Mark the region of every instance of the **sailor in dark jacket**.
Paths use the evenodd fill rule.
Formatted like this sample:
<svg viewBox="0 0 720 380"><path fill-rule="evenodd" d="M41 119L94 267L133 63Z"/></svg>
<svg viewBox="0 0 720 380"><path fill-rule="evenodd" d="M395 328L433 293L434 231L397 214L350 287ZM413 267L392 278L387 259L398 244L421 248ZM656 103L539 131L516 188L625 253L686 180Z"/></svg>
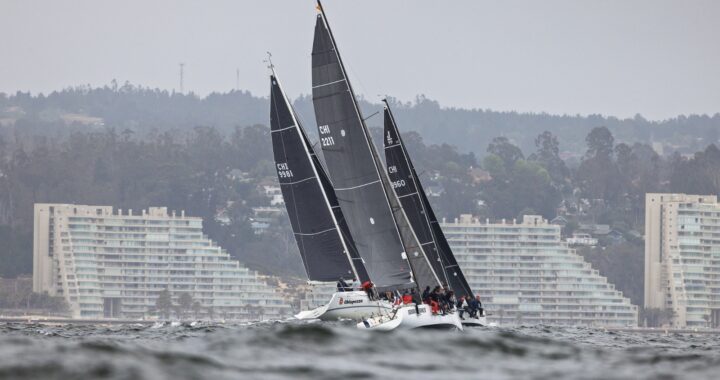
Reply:
<svg viewBox="0 0 720 380"><path fill-rule="evenodd" d="M429 303L430 291L430 286L427 286L424 291L422 295L422 301L426 303Z"/></svg>
<svg viewBox="0 0 720 380"><path fill-rule="evenodd" d="M340 278L337 283L337 290L338 292L342 292L351 291L352 289L343 278Z"/></svg>
<svg viewBox="0 0 720 380"><path fill-rule="evenodd" d="M478 313L482 310L481 306L480 297L476 295L476 298L471 298L468 302L469 309L470 313L470 316L474 318L478 318L479 317Z"/></svg>

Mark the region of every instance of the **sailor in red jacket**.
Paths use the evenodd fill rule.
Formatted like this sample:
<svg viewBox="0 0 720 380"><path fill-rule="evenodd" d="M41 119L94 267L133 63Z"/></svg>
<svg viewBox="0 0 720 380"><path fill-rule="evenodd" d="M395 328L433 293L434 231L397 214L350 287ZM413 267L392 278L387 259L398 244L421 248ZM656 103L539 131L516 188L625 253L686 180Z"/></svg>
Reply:
<svg viewBox="0 0 720 380"><path fill-rule="evenodd" d="M362 289L366 292L370 300L374 300L374 295L373 288L374 284L370 281L369 280L364 282L361 285Z"/></svg>
<svg viewBox="0 0 720 380"><path fill-rule="evenodd" d="M413 302L412 296L406 291L402 297L403 303L404 304L409 304Z"/></svg>

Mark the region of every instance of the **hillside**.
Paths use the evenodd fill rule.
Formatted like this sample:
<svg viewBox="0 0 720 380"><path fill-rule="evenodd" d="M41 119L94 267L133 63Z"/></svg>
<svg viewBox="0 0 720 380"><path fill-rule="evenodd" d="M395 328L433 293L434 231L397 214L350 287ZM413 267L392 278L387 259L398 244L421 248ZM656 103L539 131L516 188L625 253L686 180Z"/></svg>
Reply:
<svg viewBox="0 0 720 380"><path fill-rule="evenodd" d="M232 131L234 127L268 123L268 100L242 91L212 94L203 98L125 84L121 87L114 83L102 88L74 88L37 96L21 93L10 95L0 94L0 126L6 137L11 124L18 127L15 131L29 136L36 135L57 136L75 128L111 126L120 131L128 131L140 136L153 136L166 130L187 131L197 126L212 126L224 133ZM593 127L606 126L619 142L653 144L654 148L668 155L674 152L693 153L720 139L720 114L683 116L663 121L647 121L639 115L631 119L621 119L598 115L580 116L501 112L479 109L471 110L439 107L438 103L419 95L414 103L391 102L397 118L404 130L419 132L428 144L447 143L456 147L462 152L472 152L481 157L485 155L485 148L495 136L504 136L524 151L533 150L535 136L547 130L562 140L561 157L577 161L584 152L584 138ZM298 112L307 126L314 127L314 115L310 98L304 95L295 101ZM379 127L382 119L371 115L382 108L379 104L360 101L370 127ZM61 124L70 128L58 128ZM315 128L307 128L313 134Z"/></svg>

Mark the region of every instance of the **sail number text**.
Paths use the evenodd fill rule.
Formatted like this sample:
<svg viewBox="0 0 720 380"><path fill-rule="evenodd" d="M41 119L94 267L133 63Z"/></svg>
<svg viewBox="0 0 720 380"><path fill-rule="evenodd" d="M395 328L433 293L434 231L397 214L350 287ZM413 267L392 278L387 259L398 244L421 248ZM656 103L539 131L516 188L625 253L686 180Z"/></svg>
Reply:
<svg viewBox="0 0 720 380"><path fill-rule="evenodd" d="M328 136L330 137L323 137L319 138L321 139L322 146L329 146L336 145L332 136Z"/></svg>
<svg viewBox="0 0 720 380"><path fill-rule="evenodd" d="M394 189L402 187L404 187L406 184L405 180L401 179L399 180L390 182L393 188Z"/></svg>
<svg viewBox="0 0 720 380"><path fill-rule="evenodd" d="M330 129L328 125L321 125L318 127L321 137L320 138L322 146L331 146L335 145L334 137L330 136L323 136L321 135L326 135L330 134Z"/></svg>
<svg viewBox="0 0 720 380"><path fill-rule="evenodd" d="M286 163L277 163L276 166L278 173L279 178L292 178L293 176L292 170L290 170L288 164Z"/></svg>

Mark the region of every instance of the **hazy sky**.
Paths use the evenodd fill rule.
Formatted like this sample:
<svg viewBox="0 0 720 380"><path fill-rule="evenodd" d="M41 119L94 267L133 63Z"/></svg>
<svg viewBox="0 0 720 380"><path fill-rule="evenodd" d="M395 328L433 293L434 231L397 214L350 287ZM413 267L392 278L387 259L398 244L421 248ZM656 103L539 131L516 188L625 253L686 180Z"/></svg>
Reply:
<svg viewBox="0 0 720 380"><path fill-rule="evenodd" d="M383 93L408 101L421 93L447 106L558 113L600 113L626 117L639 113L653 120L682 114L720 112L720 1L376 1L325 0L324 5L357 92L374 101ZM266 68L262 61L267 50L272 51L279 74L291 96L310 92L310 54L316 13L313 0L237 1L126 0L122 1L74 0L0 0L0 92L30 91L45 92L79 84L104 85L113 79L168 89L179 88L179 62L185 62L185 88L203 95L213 91L226 91L235 87L237 67L240 71L240 88L265 97L269 90Z"/></svg>

